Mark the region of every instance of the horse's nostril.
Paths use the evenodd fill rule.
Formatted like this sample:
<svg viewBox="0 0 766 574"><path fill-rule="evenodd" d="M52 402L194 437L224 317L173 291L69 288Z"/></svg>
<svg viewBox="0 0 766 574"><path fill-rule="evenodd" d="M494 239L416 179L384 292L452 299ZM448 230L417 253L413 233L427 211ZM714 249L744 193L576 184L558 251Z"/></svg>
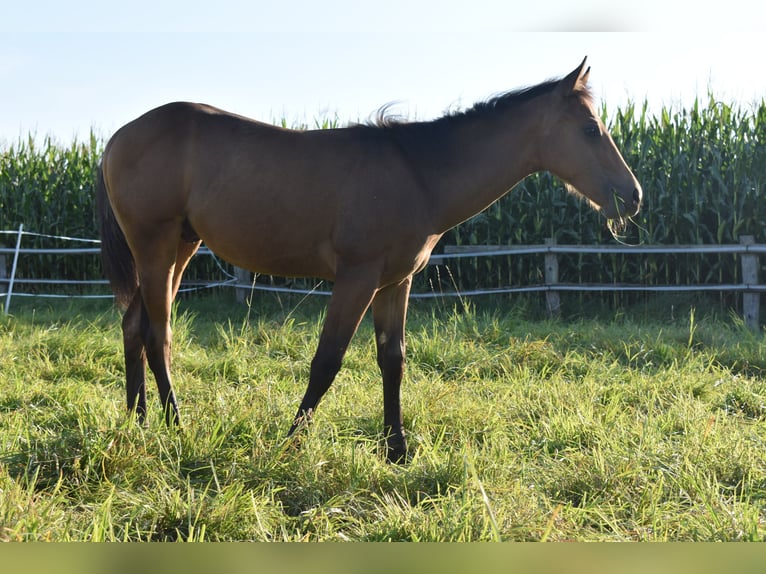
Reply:
<svg viewBox="0 0 766 574"><path fill-rule="evenodd" d="M638 206L641 202L641 192L639 188L634 188L633 193L633 201L634 205Z"/></svg>

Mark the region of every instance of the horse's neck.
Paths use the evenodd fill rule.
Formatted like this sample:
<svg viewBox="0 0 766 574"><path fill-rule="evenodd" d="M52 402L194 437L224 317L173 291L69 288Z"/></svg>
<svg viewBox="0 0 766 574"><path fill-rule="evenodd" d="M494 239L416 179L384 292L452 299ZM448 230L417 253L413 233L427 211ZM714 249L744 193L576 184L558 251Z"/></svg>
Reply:
<svg viewBox="0 0 766 574"><path fill-rule="evenodd" d="M540 123L533 117L520 110L512 115L508 112L503 118L464 118L445 133L443 144L449 159L427 175L433 206L435 230L442 233L484 210L527 176L539 169L536 150Z"/></svg>

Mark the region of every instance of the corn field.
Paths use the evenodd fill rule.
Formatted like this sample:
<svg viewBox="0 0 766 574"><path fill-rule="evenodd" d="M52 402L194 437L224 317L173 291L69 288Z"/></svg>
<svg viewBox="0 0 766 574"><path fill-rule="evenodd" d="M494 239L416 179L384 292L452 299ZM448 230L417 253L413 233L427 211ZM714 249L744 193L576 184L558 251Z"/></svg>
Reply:
<svg viewBox="0 0 766 574"><path fill-rule="evenodd" d="M94 208L94 189L95 175L103 145L92 133L87 142L75 142L65 147L46 136L41 142L31 136L0 151L0 230L16 230L22 223L27 231L53 235L88 238L97 238L97 229ZM50 278L89 279L102 277L98 259L93 257L42 255L21 259L18 276L28 278ZM72 247L41 238L25 238L23 247ZM16 236L0 235L0 244L15 245Z"/></svg>
<svg viewBox="0 0 766 574"><path fill-rule="evenodd" d="M664 109L658 114L649 114L646 105L630 104L611 113L605 106L601 111L617 144L645 190L645 202L641 213L619 239L629 244L683 244L738 243L740 234L754 235L758 243L766 242L766 100L749 106L719 102L711 95L706 103L695 102L690 109ZM50 234L93 238L97 236L93 197L94 177L104 143L92 134L88 141L63 146L49 138L24 140L0 149L0 230L13 230L22 222L27 230ZM551 236L560 244L607 244L615 241L602 218L574 196L567 193L562 184L547 172L527 178L516 189L482 213L447 233L439 245L506 245L539 244ZM601 283L684 284L739 281L739 263L731 256L566 255L560 257L560 281L576 283ZM539 255L458 260L430 268L417 279L419 291L487 288L538 283L542 280L543 259ZM97 258L42 256L24 260L18 274L24 277L101 278ZM189 278L201 279L219 278L222 272L208 258L198 260L189 270ZM25 247L50 246L50 239L25 240ZM316 127L335 127L338 118L318 123ZM10 242L7 236L0 236L0 242Z"/></svg>

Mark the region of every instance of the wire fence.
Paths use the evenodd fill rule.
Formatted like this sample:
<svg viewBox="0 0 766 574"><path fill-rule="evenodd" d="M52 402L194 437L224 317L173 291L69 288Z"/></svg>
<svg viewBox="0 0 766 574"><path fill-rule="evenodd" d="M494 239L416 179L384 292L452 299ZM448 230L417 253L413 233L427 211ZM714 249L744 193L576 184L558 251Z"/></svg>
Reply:
<svg viewBox="0 0 766 574"><path fill-rule="evenodd" d="M760 293L766 291L766 285L758 283L759 255L766 254L766 244L756 244L752 236L741 236L739 244L661 245L558 245L552 239L541 245L497 246L444 246L444 253L432 255L428 264L436 265L452 259L494 257L520 255L542 255L545 259L545 280L538 284L472 289L468 290L413 292L411 298L464 297L519 293L544 293L549 313L556 314L560 311L559 292L742 292L743 314L746 325L755 329L759 327L760 305ZM607 254L650 254L655 255L728 254L741 257L742 283L668 284L660 285L613 283L562 283L558 277L558 254L600 255ZM112 298L106 279L24 278L16 276L20 256L61 255L99 256L101 241L94 239L51 235L25 231L22 224L17 231L0 231L0 236L10 236L15 247L0 247L0 296L5 298L4 310L7 315L13 297L74 298ZM305 288L260 284L254 281L250 273L235 268L234 274L227 270L209 249L202 247L195 257L212 257L221 274L218 279L206 281L183 281L180 292L191 292L217 288L234 288L242 301L251 290L304 295L330 296L331 291L321 288L321 280L312 288ZM23 247L23 237L38 237L73 243L91 245L87 247L41 248ZM73 293L70 287L88 287L102 292ZM19 290L19 286L28 286L29 290Z"/></svg>

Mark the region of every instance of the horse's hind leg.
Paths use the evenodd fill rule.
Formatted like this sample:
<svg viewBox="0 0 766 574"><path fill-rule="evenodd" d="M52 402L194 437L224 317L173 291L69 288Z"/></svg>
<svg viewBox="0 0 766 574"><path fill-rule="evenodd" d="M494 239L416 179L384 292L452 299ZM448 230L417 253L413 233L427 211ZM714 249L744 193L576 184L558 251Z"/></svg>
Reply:
<svg viewBox="0 0 766 574"><path fill-rule="evenodd" d="M202 242L196 235L180 242L178 246L172 284L172 299L174 300L178 292L184 271L192 257L197 252Z"/></svg>
<svg viewBox="0 0 766 574"><path fill-rule="evenodd" d="M170 326L171 292L170 278L168 275L156 277L144 272L140 277L141 284L140 288L148 320L144 338L147 362L154 375L159 392L167 424L178 424L179 420L178 408L172 387L170 374L171 344L172 339Z"/></svg>
<svg viewBox="0 0 766 574"><path fill-rule="evenodd" d="M143 305L140 330L145 349L146 360L155 377L167 425L180 423L176 398L172 387L170 371L172 334L170 326L171 306L180 281L180 277L189 259L198 246L198 242L189 243L181 241L181 228L174 225L161 230L156 230L150 240L144 239L134 251L139 279L139 288Z"/></svg>
<svg viewBox="0 0 766 574"><path fill-rule="evenodd" d="M191 258L200 246L200 240L179 242L173 271L170 296L168 300L166 283L164 288L161 281L154 283L144 271L145 283L141 285L123 318L123 337L125 352L127 383L127 400L129 413L135 409L139 422L144 422L146 415L146 395L145 376L147 359L155 377L168 424L179 422L177 403L170 379L170 359L171 333L169 324L170 306L178 291L183 273ZM159 303L152 305L154 321L150 320L150 314L145 303L147 299Z"/></svg>
<svg viewBox="0 0 766 574"><path fill-rule="evenodd" d="M149 363L155 376L163 407L167 424L179 424L179 414L175 394L172 387L170 375L172 334L170 326L171 307L179 289L183 274L191 258L199 248L201 241L197 239L192 241L182 241L178 243L169 295L166 288L160 312L165 329L149 330L153 345L151 347L153 355L148 357ZM156 322L158 328L161 322Z"/></svg>
<svg viewBox="0 0 766 574"><path fill-rule="evenodd" d="M137 290L123 317L122 323L126 376L127 408L129 413L135 412L139 422L144 424L146 415L146 390L145 383L146 371L145 330L148 325L148 321L140 292Z"/></svg>

